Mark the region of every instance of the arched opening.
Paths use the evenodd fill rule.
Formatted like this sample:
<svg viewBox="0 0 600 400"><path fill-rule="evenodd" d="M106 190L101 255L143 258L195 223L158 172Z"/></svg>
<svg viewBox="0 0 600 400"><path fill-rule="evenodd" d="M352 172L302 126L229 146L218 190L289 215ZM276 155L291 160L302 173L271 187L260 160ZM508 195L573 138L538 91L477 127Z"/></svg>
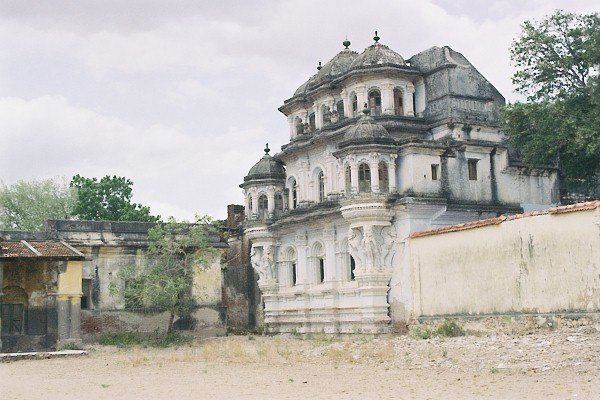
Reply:
<svg viewBox="0 0 600 400"><path fill-rule="evenodd" d="M359 183L359 192L371 192L371 173L369 165L365 163L359 165L358 173Z"/></svg>
<svg viewBox="0 0 600 400"><path fill-rule="evenodd" d="M323 126L329 125L331 122L331 110L326 105L322 105L321 108L322 120Z"/></svg>
<svg viewBox="0 0 600 400"><path fill-rule="evenodd" d="M25 322L26 320L26 313L28 302L28 297L26 291L22 288L18 286L8 286L3 289L2 307L1 310L2 334L9 335L20 335L26 332Z"/></svg>
<svg viewBox="0 0 600 400"><path fill-rule="evenodd" d="M297 283L297 261L296 252L293 247L289 247L284 254L284 264L286 268L284 272L287 276L290 286L295 286Z"/></svg>
<svg viewBox="0 0 600 400"><path fill-rule="evenodd" d="M284 210L284 198L282 193L279 193L275 195L275 203L274 207L276 214L276 215L280 215Z"/></svg>
<svg viewBox="0 0 600 400"><path fill-rule="evenodd" d="M350 280L355 280L355 275L356 263L354 259L351 255L349 255L349 259L350 275Z"/></svg>
<svg viewBox="0 0 600 400"><path fill-rule="evenodd" d="M248 197L248 205L247 216L251 216L253 212L253 204L252 197L250 194Z"/></svg>
<svg viewBox="0 0 600 400"><path fill-rule="evenodd" d="M403 98L403 93L401 89L395 88L393 92L394 102L394 114L400 116L404 115Z"/></svg>
<svg viewBox="0 0 600 400"><path fill-rule="evenodd" d="M258 216L260 219L264 219L268 217L268 200L266 195L260 195L258 199Z"/></svg>
<svg viewBox="0 0 600 400"><path fill-rule="evenodd" d="M315 130L316 129L315 114L316 113L311 113L309 116L309 128L311 132Z"/></svg>
<svg viewBox="0 0 600 400"><path fill-rule="evenodd" d="M316 282L321 283L325 281L325 257L323 245L319 241L313 245L312 257L313 259L314 269L316 273Z"/></svg>
<svg viewBox="0 0 600 400"><path fill-rule="evenodd" d="M380 191L385 193L389 192L389 179L388 166L386 162L382 161L381 161L378 166L379 182L378 181Z"/></svg>
<svg viewBox="0 0 600 400"><path fill-rule="evenodd" d="M303 130L303 124L301 118L297 116L296 118L295 116L294 123L295 131L296 135L300 135L304 133Z"/></svg>
<svg viewBox="0 0 600 400"><path fill-rule="evenodd" d="M338 118L341 120L344 119L345 115L344 112L344 104L343 100L339 100L336 105L336 109L338 114Z"/></svg>
<svg viewBox="0 0 600 400"><path fill-rule="evenodd" d="M352 186L351 179L351 169L350 165L347 165L345 169L345 189L346 195L350 195L351 193L351 184Z"/></svg>
<svg viewBox="0 0 600 400"><path fill-rule="evenodd" d="M376 116L380 116L381 114L381 94L379 90L380 89L373 89L369 91L368 96L368 103L371 114L372 115Z"/></svg>
<svg viewBox="0 0 600 400"><path fill-rule="evenodd" d="M325 184L323 171L322 170L317 174L318 194L318 202L323 202L325 199Z"/></svg>
<svg viewBox="0 0 600 400"><path fill-rule="evenodd" d="M357 97L355 93L351 93L350 98L352 115L354 118L357 114L358 110L358 104Z"/></svg>

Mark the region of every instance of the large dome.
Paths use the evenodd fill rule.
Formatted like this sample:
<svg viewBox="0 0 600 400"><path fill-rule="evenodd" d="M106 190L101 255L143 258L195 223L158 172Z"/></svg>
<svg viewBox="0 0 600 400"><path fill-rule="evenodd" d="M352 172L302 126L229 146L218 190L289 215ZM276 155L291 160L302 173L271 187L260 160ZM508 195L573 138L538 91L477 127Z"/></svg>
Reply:
<svg viewBox="0 0 600 400"><path fill-rule="evenodd" d="M301 85L293 95L296 96L304 93L336 78L344 74L349 70L352 63L358 56L358 53L347 48L345 48L329 61L320 68L317 74L313 75L310 79ZM344 46L348 43L349 47L349 42L344 42Z"/></svg>
<svg viewBox="0 0 600 400"><path fill-rule="evenodd" d="M349 69L361 69L380 66L406 66L406 62L401 55L392 50L387 46L376 42L376 43L368 47L359 55L354 59Z"/></svg>
<svg viewBox="0 0 600 400"><path fill-rule="evenodd" d="M278 160L274 158L269 155L270 150L267 145L264 150L265 154L249 171L247 175L244 179L245 182L250 180L259 179L285 179L285 170L282 163Z"/></svg>
<svg viewBox="0 0 600 400"><path fill-rule="evenodd" d="M393 142L393 139L382 125L376 122L370 115L370 109L365 108L361 117L356 124L345 133L343 143L347 144L360 142L375 143L389 143Z"/></svg>

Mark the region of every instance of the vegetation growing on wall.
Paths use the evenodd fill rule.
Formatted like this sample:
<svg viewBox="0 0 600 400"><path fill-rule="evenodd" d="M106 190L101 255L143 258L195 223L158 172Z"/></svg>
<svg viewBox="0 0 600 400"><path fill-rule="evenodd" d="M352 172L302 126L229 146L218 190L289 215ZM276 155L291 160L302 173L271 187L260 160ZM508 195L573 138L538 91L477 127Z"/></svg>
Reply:
<svg viewBox="0 0 600 400"><path fill-rule="evenodd" d="M146 307L161 311L168 311L170 315L167 332L172 332L175 315L186 318L195 304L192 292L194 272L195 267L207 268L216 255L218 251L210 245L210 236L217 233L218 228L213 222L211 218L206 216L197 218L195 225L184 222L179 222L171 218L167 223L157 225L148 231L149 244L147 261L139 267L128 265L119 272L119 277L125 282L124 293L126 304ZM114 284L110 289L116 293L118 289Z"/></svg>
<svg viewBox="0 0 600 400"><path fill-rule="evenodd" d="M558 11L539 22L527 21L523 24L521 36L514 41L511 50L511 58L518 71L512 77L517 91L528 96L528 102L508 105L503 112L503 129L508 133L510 140L520 152L524 163L531 165L557 165L563 172L563 189L569 192L577 192L593 197L600 197L600 92L598 75L600 62L600 18L598 14L579 15Z"/></svg>

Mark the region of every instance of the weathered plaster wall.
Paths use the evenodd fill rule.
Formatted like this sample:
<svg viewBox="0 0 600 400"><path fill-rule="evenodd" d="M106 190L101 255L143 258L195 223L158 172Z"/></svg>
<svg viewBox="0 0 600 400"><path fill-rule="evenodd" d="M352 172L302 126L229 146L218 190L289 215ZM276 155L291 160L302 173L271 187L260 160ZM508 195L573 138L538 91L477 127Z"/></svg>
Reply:
<svg viewBox="0 0 600 400"><path fill-rule="evenodd" d="M471 229L408 239L408 248L412 279L413 317L454 314L541 313L567 311L600 311L600 209L591 210L554 214L545 214L504 221L500 224Z"/></svg>

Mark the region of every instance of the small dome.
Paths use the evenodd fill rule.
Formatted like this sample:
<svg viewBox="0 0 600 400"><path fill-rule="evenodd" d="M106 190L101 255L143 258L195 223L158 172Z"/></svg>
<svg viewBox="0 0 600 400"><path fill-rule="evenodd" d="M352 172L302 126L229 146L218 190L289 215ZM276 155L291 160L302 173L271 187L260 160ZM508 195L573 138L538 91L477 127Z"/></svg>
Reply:
<svg viewBox="0 0 600 400"><path fill-rule="evenodd" d="M285 179L285 170L281 161L275 159L269 155L270 150L267 143L265 150L265 155L249 170L248 175L244 178L244 182L256 179Z"/></svg>
<svg viewBox="0 0 600 400"><path fill-rule="evenodd" d="M346 48L340 52L328 62L320 67L317 74L313 75L309 80L304 83L295 91L294 96L295 96L305 93L309 90L319 86L322 84L332 80L346 73L350 68L350 66L355 58L358 57L358 53L350 50Z"/></svg>
<svg viewBox="0 0 600 400"><path fill-rule="evenodd" d="M376 42L376 43L366 48L359 56L355 58L350 67L350 69L361 69L383 65L406 66L406 62L401 55L392 50L387 46Z"/></svg>
<svg viewBox="0 0 600 400"><path fill-rule="evenodd" d="M370 115L370 109L365 108L361 117L356 124L345 133L343 142L345 143L354 142L389 143L393 142L393 139L382 125L376 122Z"/></svg>

